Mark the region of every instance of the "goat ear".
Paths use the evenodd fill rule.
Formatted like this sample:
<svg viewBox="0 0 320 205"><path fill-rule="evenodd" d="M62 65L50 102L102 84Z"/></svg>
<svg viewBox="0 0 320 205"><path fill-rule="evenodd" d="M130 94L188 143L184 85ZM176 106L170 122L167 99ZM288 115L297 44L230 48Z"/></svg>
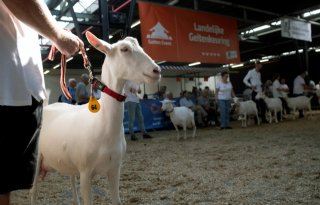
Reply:
<svg viewBox="0 0 320 205"><path fill-rule="evenodd" d="M89 43L95 48L101 52L107 54L109 53L112 47L112 45L98 38L93 34L89 31L86 32L86 37Z"/></svg>

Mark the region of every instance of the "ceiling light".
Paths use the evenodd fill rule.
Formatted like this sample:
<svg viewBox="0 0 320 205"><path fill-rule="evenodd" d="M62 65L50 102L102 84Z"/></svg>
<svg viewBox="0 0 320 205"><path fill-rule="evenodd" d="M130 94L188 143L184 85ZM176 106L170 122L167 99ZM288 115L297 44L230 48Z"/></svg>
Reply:
<svg viewBox="0 0 320 205"><path fill-rule="evenodd" d="M188 66L193 66L201 64L201 62L196 62L188 64Z"/></svg>
<svg viewBox="0 0 320 205"><path fill-rule="evenodd" d="M167 61L160 61L156 63L159 65L165 63Z"/></svg>
<svg viewBox="0 0 320 205"><path fill-rule="evenodd" d="M172 0L172 1L167 4L171 6L172 6L178 3L180 1L178 0Z"/></svg>
<svg viewBox="0 0 320 205"><path fill-rule="evenodd" d="M50 71L51 70L46 70L45 72L44 70L44 75L49 73Z"/></svg>
<svg viewBox="0 0 320 205"><path fill-rule="evenodd" d="M244 64L242 63L239 64L231 65L231 68L235 68L244 66Z"/></svg>
<svg viewBox="0 0 320 205"><path fill-rule="evenodd" d="M131 26L131 28L133 28L137 26L141 23L139 19L138 21L134 22Z"/></svg>
<svg viewBox="0 0 320 205"><path fill-rule="evenodd" d="M53 69L58 69L56 68L60 67L60 64L58 64L54 66Z"/></svg>
<svg viewBox="0 0 320 205"><path fill-rule="evenodd" d="M68 62L72 60L74 58L72 57L69 58L65 61Z"/></svg>
<svg viewBox="0 0 320 205"><path fill-rule="evenodd" d="M315 52L320 52L320 49L316 49Z"/></svg>
<svg viewBox="0 0 320 205"><path fill-rule="evenodd" d="M281 25L281 20L277 21L271 23L272 26L276 26Z"/></svg>
<svg viewBox="0 0 320 205"><path fill-rule="evenodd" d="M268 59L263 59L259 61L262 63L263 62L268 62L270 60Z"/></svg>
<svg viewBox="0 0 320 205"><path fill-rule="evenodd" d="M318 10L314 10L309 12L302 13L304 14L301 16L306 17L307 17L315 15L320 13L320 9L316 9Z"/></svg>

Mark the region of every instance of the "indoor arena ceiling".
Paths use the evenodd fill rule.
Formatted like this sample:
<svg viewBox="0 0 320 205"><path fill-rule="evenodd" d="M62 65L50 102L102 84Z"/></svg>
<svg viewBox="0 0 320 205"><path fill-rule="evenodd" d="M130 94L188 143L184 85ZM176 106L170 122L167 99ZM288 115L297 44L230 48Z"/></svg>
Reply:
<svg viewBox="0 0 320 205"><path fill-rule="evenodd" d="M311 0L288 2L283 2L271 0L265 1L212 0L151 0L147 1L165 5L183 8L198 10L235 18L237 21L241 62L246 62L252 59L260 59L267 56L280 56L288 54L299 49L305 49L311 52L320 51L320 4L319 0ZM110 43L115 42L125 36L128 31L129 36L134 36L140 40L140 25L133 26L139 19L139 15L137 1L125 0L111 0L107 1L101 0L45 0L52 13L61 24L61 26L72 29L72 32L80 34L82 39L85 41L83 33L87 30L91 31L101 38L108 38L107 34L103 36L101 24L103 20L100 15L106 12L98 8L103 7L107 7L111 14L115 11L125 14L125 19L122 15L109 16L109 31ZM285 17L293 19L297 19L311 23L312 35L312 42L308 42L281 37L281 29L280 20ZM41 39L42 51L42 55L45 69L49 70L59 64L58 59L52 62L47 59L49 48L48 43L45 39ZM93 49L89 49L88 54L95 70L99 70L103 60L103 55ZM81 55L76 55L73 59L68 62L68 68L75 69L83 68ZM160 66L187 66L189 62L180 63L174 62L165 62ZM213 68L222 67L222 65L212 64L201 64L200 67ZM78 25L74 24L73 17L77 18ZM70 9L71 4L73 6L74 14ZM115 23L112 23L110 18L114 18ZM126 21L122 24L117 22ZM132 6L132 2L136 2Z"/></svg>

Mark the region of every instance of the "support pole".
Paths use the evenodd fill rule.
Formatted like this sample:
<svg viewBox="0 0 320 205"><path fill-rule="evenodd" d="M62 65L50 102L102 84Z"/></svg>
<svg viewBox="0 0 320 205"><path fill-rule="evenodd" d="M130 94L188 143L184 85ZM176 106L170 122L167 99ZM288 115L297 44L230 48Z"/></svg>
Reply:
<svg viewBox="0 0 320 205"><path fill-rule="evenodd" d="M100 17L101 23L102 39L106 41L106 42L110 42L109 37L109 25L108 8L108 4L106 0L99 0Z"/></svg>
<svg viewBox="0 0 320 205"><path fill-rule="evenodd" d="M133 15L136 2L136 0L131 0L129 12L127 20L125 27L124 35L127 36L131 35L130 34L130 32L132 21Z"/></svg>

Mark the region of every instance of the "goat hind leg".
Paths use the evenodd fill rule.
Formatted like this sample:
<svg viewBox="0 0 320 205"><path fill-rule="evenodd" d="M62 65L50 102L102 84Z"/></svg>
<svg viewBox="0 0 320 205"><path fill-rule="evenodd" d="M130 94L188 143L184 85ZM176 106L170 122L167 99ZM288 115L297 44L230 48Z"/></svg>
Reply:
<svg viewBox="0 0 320 205"><path fill-rule="evenodd" d="M193 133L192 137L195 138L196 134L196 128L197 130L194 119L192 122L193 129Z"/></svg>
<svg viewBox="0 0 320 205"><path fill-rule="evenodd" d="M73 175L71 177L70 175L71 186L73 197L73 205L80 205L80 202L78 194L76 187L76 177L77 176Z"/></svg>
<svg viewBox="0 0 320 205"><path fill-rule="evenodd" d="M41 167L42 160L42 156L40 152L41 151L38 151L36 167L34 178L33 185L31 189L30 190L30 203L31 205L35 205L37 196L37 190L39 175Z"/></svg>

